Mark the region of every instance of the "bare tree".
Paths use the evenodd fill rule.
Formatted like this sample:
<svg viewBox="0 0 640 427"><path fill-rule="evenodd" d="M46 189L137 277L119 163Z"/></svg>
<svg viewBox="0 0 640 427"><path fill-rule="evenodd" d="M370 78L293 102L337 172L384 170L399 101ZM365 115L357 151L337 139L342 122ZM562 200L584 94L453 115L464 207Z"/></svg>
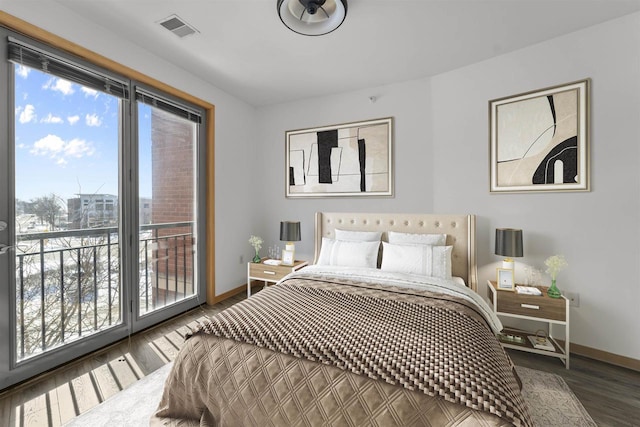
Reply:
<svg viewBox="0 0 640 427"><path fill-rule="evenodd" d="M62 209L60 205L60 197L52 193L49 195L40 197L34 200L32 200L34 213L41 220L41 224L45 222L50 225L52 230L55 228L56 220Z"/></svg>
<svg viewBox="0 0 640 427"><path fill-rule="evenodd" d="M45 240L55 250L49 249L47 254L42 254L39 244L34 241L24 242L33 244L24 247L18 253L18 259L17 320L17 339L19 356L29 357L44 350L121 322L120 278L120 268L117 241L108 243L105 235L76 237L62 236ZM46 266L43 271L41 265Z"/></svg>
<svg viewBox="0 0 640 427"><path fill-rule="evenodd" d="M20 358L27 357L121 322L121 299L120 266L117 233L117 228L96 233L89 231L85 234L58 232L37 233L25 236L16 247L17 263L16 313L18 354ZM53 193L31 200L29 204L33 213L53 229L62 210L63 199Z"/></svg>

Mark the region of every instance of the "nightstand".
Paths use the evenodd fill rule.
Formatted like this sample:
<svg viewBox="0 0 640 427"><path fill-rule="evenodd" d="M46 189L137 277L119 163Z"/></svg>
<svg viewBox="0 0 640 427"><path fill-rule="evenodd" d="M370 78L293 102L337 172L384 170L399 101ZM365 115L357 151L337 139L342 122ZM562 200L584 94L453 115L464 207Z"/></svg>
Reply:
<svg viewBox="0 0 640 427"><path fill-rule="evenodd" d="M269 283L276 283L289 274L300 269L309 263L306 261L296 260L293 265L272 265L264 264L265 258L259 263L249 262L247 266L247 297L251 297L251 284L252 280L260 280L265 282L265 286Z"/></svg>
<svg viewBox="0 0 640 427"><path fill-rule="evenodd" d="M535 335L535 332L530 332L505 328L503 335L500 339L503 347L556 357L562 361L569 370L570 354L569 345L570 341L569 300L563 296L557 299L548 297L546 292L548 288L543 286L534 286L542 291L542 296L519 294L513 291L498 290L495 281L489 280L487 284L489 298L495 313L502 317L516 318L541 322L548 324L548 337L555 349L551 351L534 348L527 337L529 335ZM560 345L553 337L553 328L558 325L564 327L565 337L564 346Z"/></svg>

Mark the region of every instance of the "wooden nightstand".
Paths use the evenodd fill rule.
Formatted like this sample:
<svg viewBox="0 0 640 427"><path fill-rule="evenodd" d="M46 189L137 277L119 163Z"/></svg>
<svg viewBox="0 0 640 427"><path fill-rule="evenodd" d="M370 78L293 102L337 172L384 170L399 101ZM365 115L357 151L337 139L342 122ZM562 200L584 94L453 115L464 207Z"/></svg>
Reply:
<svg viewBox="0 0 640 427"><path fill-rule="evenodd" d="M247 266L247 297L251 297L251 284L252 280L260 280L265 282L265 286L269 283L276 283L289 274L300 269L309 263L306 261L296 260L293 265L272 265L264 264L265 258L259 263L249 262Z"/></svg>
<svg viewBox="0 0 640 427"><path fill-rule="evenodd" d="M569 300L563 296L557 299L548 297L546 292L548 288L543 286L534 286L542 290L542 296L526 295L515 292L498 290L495 281L489 280L487 284L489 298L495 313L502 317L516 318L548 323L548 335L555 348L554 352L534 348L529 341L527 335L535 335L535 332L530 332L505 328L503 334L515 337L522 337L519 341L500 338L503 347L556 357L562 361L569 370L570 354L570 339ZM553 328L556 325L564 326L565 332L564 348L553 337Z"/></svg>

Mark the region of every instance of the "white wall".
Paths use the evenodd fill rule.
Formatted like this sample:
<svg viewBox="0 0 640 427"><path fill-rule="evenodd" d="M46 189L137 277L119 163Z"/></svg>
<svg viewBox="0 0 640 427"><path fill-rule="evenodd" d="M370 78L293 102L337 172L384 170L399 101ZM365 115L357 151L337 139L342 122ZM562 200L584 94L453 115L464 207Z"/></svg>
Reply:
<svg viewBox="0 0 640 427"><path fill-rule="evenodd" d="M258 130L262 166L256 169L259 188L254 194L262 202L262 219L255 223L255 233L263 233L269 244L277 243L279 220L290 219L302 220L303 240L297 246L299 254L309 259L312 255L312 221L314 211L353 211L473 213L478 216L478 260L481 285L494 276L499 257L493 255L493 234L496 227L516 227L524 229L525 257L518 260L520 267L526 263L544 272L544 259L553 254L564 254L570 266L558 275L558 286L565 291L579 292L581 306L571 309L571 342L640 360L640 261L640 15L638 13L432 78L259 109ZM509 194L489 195L488 128L488 100L581 79L592 78L591 165L592 192L585 193ZM395 117L395 162L396 196L391 199L341 199L291 200L284 197L284 134L285 130L339 123L387 116ZM380 97L374 105L367 100L370 94Z"/></svg>
<svg viewBox="0 0 640 427"><path fill-rule="evenodd" d="M2 3L2 9L10 14L104 56L215 105L215 115L216 239L216 293L220 294L246 283L246 264L239 263L239 255L244 255L245 261L252 251L244 236L250 234L255 215L254 206L250 191L253 185L252 172L256 157L247 155L255 142L255 108L201 80L183 69L144 50L137 45L83 18L72 11L54 2L39 2L35 8L33 2L8 1Z"/></svg>
<svg viewBox="0 0 640 427"><path fill-rule="evenodd" d="M405 83L391 85L370 90L313 99L267 107L259 108L258 129L261 167L257 168L256 181L260 183L256 196L261 203L261 221L256 224L256 233L262 233L268 247L274 244L283 245L279 240L279 223L283 220L301 220L302 240L296 244L297 258L313 260L313 220L315 211L359 212L363 211L396 212L429 212L433 210L433 182L429 166L432 155L432 145L428 143L430 136L429 117L426 113L429 109L429 81L424 79ZM318 126L344 123L390 116L394 117L395 135L395 197L357 198L287 199L285 193L284 173L285 131ZM369 101L370 95L378 98L374 104Z"/></svg>
<svg viewBox="0 0 640 427"><path fill-rule="evenodd" d="M544 259L553 254L564 254L570 266L558 275L558 286L565 291L580 292L580 308L571 308L572 342L640 360L640 315L640 280L639 275L640 243L640 14L635 14L435 77L431 80L433 107L433 135L435 159L460 158L458 165L465 173L455 174L439 160L433 169L438 177L453 176L436 182L434 204L436 211L472 210L481 217L478 229L479 266L487 266L480 270L480 276L485 279L493 274L496 258L492 253L493 234L496 227L515 227L523 229L525 241L523 262L544 269ZM488 194L488 130L487 107L488 100L585 78L592 78L591 115L591 167L592 191L588 193L506 194Z"/></svg>

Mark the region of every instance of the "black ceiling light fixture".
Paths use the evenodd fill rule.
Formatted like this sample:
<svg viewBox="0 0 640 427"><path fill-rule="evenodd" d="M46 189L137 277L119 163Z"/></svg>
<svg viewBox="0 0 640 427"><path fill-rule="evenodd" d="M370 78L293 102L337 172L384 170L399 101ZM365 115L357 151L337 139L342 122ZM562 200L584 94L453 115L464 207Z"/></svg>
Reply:
<svg viewBox="0 0 640 427"><path fill-rule="evenodd" d="M277 8L278 14L281 20L290 30L303 35L314 36L323 35L332 32L340 26L346 17L347 11L347 0L277 0Z"/></svg>

